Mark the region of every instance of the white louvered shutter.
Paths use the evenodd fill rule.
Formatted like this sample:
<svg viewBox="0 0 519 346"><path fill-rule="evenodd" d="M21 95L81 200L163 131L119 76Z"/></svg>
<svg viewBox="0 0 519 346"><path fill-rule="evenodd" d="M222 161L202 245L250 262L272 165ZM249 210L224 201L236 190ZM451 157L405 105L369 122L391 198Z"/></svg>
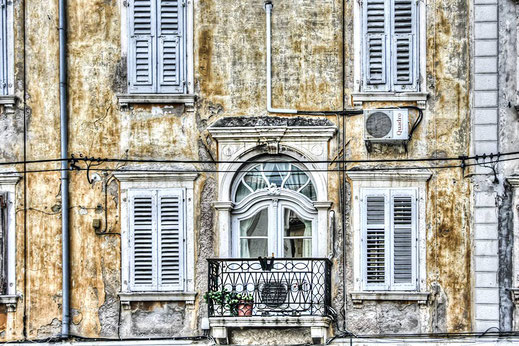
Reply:
<svg viewBox="0 0 519 346"><path fill-rule="evenodd" d="M389 25L389 15L390 9L385 0L366 0L363 9L363 33L364 47L363 51L364 59L364 90L385 91L389 90L388 57L387 50L390 26Z"/></svg>
<svg viewBox="0 0 519 346"><path fill-rule="evenodd" d="M131 286L132 290L138 291L155 290L157 285L156 276L156 270L157 266L156 259L156 231L157 227L156 212L156 195L154 191L129 191L130 203L130 257L130 270Z"/></svg>
<svg viewBox="0 0 519 346"><path fill-rule="evenodd" d="M8 59L7 28L7 0L0 0L1 5L0 14L0 57L2 64L0 68L0 84L1 89L0 94L3 95L8 95L8 67L9 63Z"/></svg>
<svg viewBox="0 0 519 346"><path fill-rule="evenodd" d="M129 73L128 77L129 81L129 92L140 93L150 93L155 92L157 87L155 75L156 65L156 0L131 0L130 3L129 19L130 23L129 54L128 59Z"/></svg>
<svg viewBox="0 0 519 346"><path fill-rule="evenodd" d="M392 0L391 39L392 44L391 49L391 62L392 80L395 91L413 91L417 90L417 75L418 61L417 50L417 37L416 33L417 29L417 9L416 0Z"/></svg>
<svg viewBox="0 0 519 346"><path fill-rule="evenodd" d="M7 292L7 242L7 219L8 197L7 193L0 193L0 294L6 294Z"/></svg>
<svg viewBox="0 0 519 346"><path fill-rule="evenodd" d="M184 91L184 76L185 70L184 56L185 52L184 17L184 6L182 0L169 1L163 0L158 0L158 64L157 68L158 76L158 92L163 93L180 93Z"/></svg>
<svg viewBox="0 0 519 346"><path fill-rule="evenodd" d="M178 189L172 190L158 191L158 269L158 289L163 291L176 290L182 290L184 287L183 278L184 256L184 229L183 196L183 190Z"/></svg>
<svg viewBox="0 0 519 346"><path fill-rule="evenodd" d="M389 229L388 224L387 206L388 198L387 193L383 191L371 191L364 195L363 227L364 229L363 235L364 247L364 273L365 288L369 290L387 289L387 275L388 249L387 242Z"/></svg>
<svg viewBox="0 0 519 346"><path fill-rule="evenodd" d="M412 192L394 191L392 194L391 208L392 212L392 267L393 271L392 275L393 279L392 285L394 289L416 289L415 259L416 253L416 230L415 219L416 197Z"/></svg>

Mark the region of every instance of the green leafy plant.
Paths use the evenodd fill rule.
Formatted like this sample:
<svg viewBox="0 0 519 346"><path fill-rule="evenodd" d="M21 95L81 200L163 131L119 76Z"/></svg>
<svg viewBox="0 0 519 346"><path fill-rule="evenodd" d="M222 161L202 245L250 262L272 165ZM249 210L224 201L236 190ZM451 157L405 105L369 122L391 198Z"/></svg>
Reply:
<svg viewBox="0 0 519 346"><path fill-rule="evenodd" d="M221 305L228 309L234 316L238 315L238 305L243 304L252 304L254 300L253 295L251 294L232 292L226 289L219 291L209 291L204 294L204 298L207 304L211 302L214 304Z"/></svg>

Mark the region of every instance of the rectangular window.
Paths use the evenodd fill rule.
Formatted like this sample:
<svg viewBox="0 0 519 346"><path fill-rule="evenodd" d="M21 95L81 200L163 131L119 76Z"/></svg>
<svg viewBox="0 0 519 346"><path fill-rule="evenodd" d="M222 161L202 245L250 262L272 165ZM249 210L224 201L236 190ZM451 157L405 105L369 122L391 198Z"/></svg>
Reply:
<svg viewBox="0 0 519 346"><path fill-rule="evenodd" d="M186 45L185 24L186 12L184 0L130 0L129 5L129 34L128 71L129 93L185 93L186 83L185 79L186 71Z"/></svg>
<svg viewBox="0 0 519 346"><path fill-rule="evenodd" d="M418 2L414 0L365 0L363 7L363 28L362 32L363 48L363 91L391 91L395 92L418 91L419 62L418 57Z"/></svg>
<svg viewBox="0 0 519 346"><path fill-rule="evenodd" d="M415 290L417 286L417 265L416 261L417 231L417 191L413 189L364 189L362 193L362 248L364 268L363 280L365 290Z"/></svg>
<svg viewBox="0 0 519 346"><path fill-rule="evenodd" d="M129 224L130 236L130 290L135 291L184 291L185 223L184 217L185 209L183 189L176 189L138 190L129 190Z"/></svg>

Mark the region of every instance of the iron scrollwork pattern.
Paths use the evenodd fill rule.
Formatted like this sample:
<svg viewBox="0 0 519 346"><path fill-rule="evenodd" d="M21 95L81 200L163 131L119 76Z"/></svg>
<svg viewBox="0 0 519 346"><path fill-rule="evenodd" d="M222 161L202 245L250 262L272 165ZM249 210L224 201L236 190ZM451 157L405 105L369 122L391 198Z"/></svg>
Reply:
<svg viewBox="0 0 519 346"><path fill-rule="evenodd" d="M208 291L215 292L226 292L243 293L254 296L252 316L329 316L331 300L331 262L327 259L318 259L314 258L300 259L276 258L270 271L264 269L258 259L208 259L209 270L208 279ZM234 316L234 309L228 304L218 304L210 300L208 304L209 317L227 317Z"/></svg>

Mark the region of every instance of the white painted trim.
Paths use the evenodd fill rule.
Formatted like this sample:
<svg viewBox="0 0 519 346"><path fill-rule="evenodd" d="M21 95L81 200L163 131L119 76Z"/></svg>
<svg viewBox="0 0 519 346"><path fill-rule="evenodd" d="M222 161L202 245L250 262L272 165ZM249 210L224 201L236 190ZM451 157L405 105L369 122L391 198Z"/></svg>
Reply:
<svg viewBox="0 0 519 346"><path fill-rule="evenodd" d="M186 69L187 76L186 81L186 94L194 94L194 44L193 40L194 36L194 0L187 0L186 3ZM120 15L121 21L121 57L128 59L128 29L129 25L128 20L128 13L127 0L119 0ZM126 83L126 91L128 87L128 83Z"/></svg>
<svg viewBox="0 0 519 346"><path fill-rule="evenodd" d="M366 171L361 171L357 172L353 171L348 171L347 174L348 178L355 182L379 181L383 181L416 182L425 182L429 180L432 176L432 172L425 170L411 170L409 171L378 171L374 172Z"/></svg>
<svg viewBox="0 0 519 346"><path fill-rule="evenodd" d="M363 102L417 102L420 108L424 109L429 93L423 92L404 92L400 93L394 92L385 92L370 91L366 92L355 92L351 93L352 98L354 106L362 106Z"/></svg>
<svg viewBox="0 0 519 346"><path fill-rule="evenodd" d="M184 189L185 193L185 237L186 241L185 252L185 261L184 276L186 280L184 289L187 293L195 291L194 282L194 273L195 263L194 259L195 247L194 222L194 180L198 174L188 173L173 173L175 174L163 173L143 174L131 172L117 172L113 174L120 182L120 189L121 237L121 292L126 293L130 292L130 273L129 236L130 228L129 224L130 220L129 211L129 190L138 189L157 189L180 188Z"/></svg>
<svg viewBox="0 0 519 346"><path fill-rule="evenodd" d="M353 12L353 32L354 70L354 89L353 87L354 94L364 94L368 96L371 94L379 94L378 92L372 93L362 93L362 22L362 1L358 0L354 1ZM426 82L426 51L427 46L426 25L426 5L425 0L418 0L418 31L419 41L417 45L419 50L418 54L419 58L419 92L426 94L427 87ZM375 99L363 99L362 101L357 98L357 102L363 103L361 102L383 101L381 100L377 100L375 96ZM405 101L401 99L388 99L387 101ZM392 90L385 94L395 94ZM411 101L425 102L425 100L413 100ZM352 101L355 103L355 95ZM410 93L401 93L405 95Z"/></svg>
<svg viewBox="0 0 519 346"><path fill-rule="evenodd" d="M172 173L166 172L131 172L119 171L113 173L114 177L122 183L133 182L165 182L188 181L193 181L197 178L199 174L195 172L195 168L193 168L193 172L178 172ZM147 168L142 168L143 171ZM157 168L158 171L162 168ZM137 170L140 168L136 168Z"/></svg>
<svg viewBox="0 0 519 346"><path fill-rule="evenodd" d="M417 291L421 292L425 292L426 286L426 240L426 183L431 175L429 172L407 172L407 175L399 171L379 173L351 172L346 173L352 182L352 222L351 224L353 236L353 261L354 291L363 291L361 238L362 233L361 192L362 188L379 188L383 189L390 188L416 188L418 201L416 210L417 214L417 234L418 238L417 251L417 260L418 278Z"/></svg>
<svg viewBox="0 0 519 346"><path fill-rule="evenodd" d="M197 292L137 292L120 292L119 295L121 302L144 302L169 301L173 302L180 301L184 301L188 304L194 304L197 294Z"/></svg>
<svg viewBox="0 0 519 346"><path fill-rule="evenodd" d="M7 293L8 296L17 296L16 287L16 206L15 202L16 198L16 185L21 178L20 174L16 173L14 174L0 174L0 192L4 192L7 193L8 204L7 217Z"/></svg>
<svg viewBox="0 0 519 346"><path fill-rule="evenodd" d="M428 300L431 293L429 292L420 292L398 291L374 291L370 292L350 292L351 298L354 304L361 304L366 301L416 301L420 304L426 304Z"/></svg>
<svg viewBox="0 0 519 346"><path fill-rule="evenodd" d="M282 139L285 141L292 139L299 139L304 138L305 141L313 142L331 139L337 130L336 126L299 126L295 127L281 126L258 126L254 127L209 127L208 130L213 138L219 140L223 139L228 140L239 140L245 142L257 142L258 139Z"/></svg>
<svg viewBox="0 0 519 346"><path fill-rule="evenodd" d="M185 104L186 107L194 107L196 95L188 94L116 94L120 107L125 108L132 104Z"/></svg>
<svg viewBox="0 0 519 346"><path fill-rule="evenodd" d="M328 317L306 316L297 317L287 316L271 316L267 317L261 316L253 316L249 317L209 317L210 328L219 327L239 328L270 327L270 328L277 327L328 327L331 323L331 319Z"/></svg>

